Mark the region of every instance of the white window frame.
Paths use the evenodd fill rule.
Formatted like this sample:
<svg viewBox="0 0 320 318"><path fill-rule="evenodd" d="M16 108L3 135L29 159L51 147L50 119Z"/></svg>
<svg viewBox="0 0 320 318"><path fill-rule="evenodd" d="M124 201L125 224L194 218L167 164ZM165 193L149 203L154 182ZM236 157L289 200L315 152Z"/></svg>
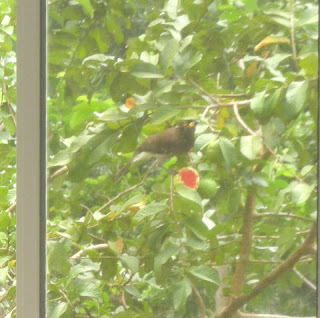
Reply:
<svg viewBox="0 0 320 318"><path fill-rule="evenodd" d="M17 0L17 210L17 244L16 248L17 256L17 318L44 318L46 309L46 276L45 272L46 218L46 106L46 0Z"/></svg>

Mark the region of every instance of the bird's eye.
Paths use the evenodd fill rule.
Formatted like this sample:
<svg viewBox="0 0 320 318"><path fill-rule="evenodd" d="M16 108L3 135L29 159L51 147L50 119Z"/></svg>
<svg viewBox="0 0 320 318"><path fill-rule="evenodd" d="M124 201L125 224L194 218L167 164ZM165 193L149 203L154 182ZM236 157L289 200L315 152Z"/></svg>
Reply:
<svg viewBox="0 0 320 318"><path fill-rule="evenodd" d="M193 122L188 123L188 126L191 128L195 127L195 122L191 121Z"/></svg>

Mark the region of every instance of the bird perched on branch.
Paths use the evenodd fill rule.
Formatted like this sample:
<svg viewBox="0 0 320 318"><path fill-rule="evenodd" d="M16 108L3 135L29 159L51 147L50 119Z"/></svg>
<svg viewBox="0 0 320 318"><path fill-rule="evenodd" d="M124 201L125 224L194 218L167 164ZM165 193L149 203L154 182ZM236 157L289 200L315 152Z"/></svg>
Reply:
<svg viewBox="0 0 320 318"><path fill-rule="evenodd" d="M188 120L183 122L182 124L176 127L172 127L165 130L163 132L157 133L148 137L136 148L135 153L131 160L117 173L115 180L116 181L122 176L126 173L130 166L135 162L153 157L157 159L168 159L174 156L189 152L194 144L194 134L196 125L196 121L192 120Z"/></svg>

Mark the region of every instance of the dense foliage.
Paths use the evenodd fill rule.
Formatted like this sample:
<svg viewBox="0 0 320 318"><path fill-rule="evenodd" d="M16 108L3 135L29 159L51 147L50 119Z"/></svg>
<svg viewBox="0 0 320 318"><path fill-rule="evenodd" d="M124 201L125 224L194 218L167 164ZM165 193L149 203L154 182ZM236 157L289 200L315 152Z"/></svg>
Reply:
<svg viewBox="0 0 320 318"><path fill-rule="evenodd" d="M15 48L16 44L15 17L15 1L12 0L0 1L0 107L0 152L1 156L0 163L0 317L9 317L10 313L14 312L15 304L15 246L16 242L15 225L15 214L14 210L15 206L16 162L16 148L15 144L16 130L16 121L15 117L16 111L16 59Z"/></svg>
<svg viewBox="0 0 320 318"><path fill-rule="evenodd" d="M264 313L300 316L315 316L316 300L314 286L316 279L316 263L311 228L317 214L316 200L317 124L317 56L318 21L316 1L202 0L135 0L48 0L48 172L48 318L89 317L215 317L217 311L223 311L222 296L249 297L237 309L251 314ZM3 79L1 118L1 172L0 226L2 294L9 291L0 307L7 315L14 305L14 290L12 278L14 239L14 180L14 83L14 35L11 21L13 13L0 9L1 19L7 28L0 31L0 49L4 56L0 69ZM195 145L189 156L175 157L160 166L151 167L151 161L132 165L129 172L116 183L114 177L133 155L135 147L148 136L186 119L198 119ZM192 189L182 185L172 173L191 166L199 177L198 189ZM270 284L257 291L260 283L265 281L272 269L276 275ZM0 4L8 9L12 3L8 0ZM284 270L277 272L282 261Z"/></svg>

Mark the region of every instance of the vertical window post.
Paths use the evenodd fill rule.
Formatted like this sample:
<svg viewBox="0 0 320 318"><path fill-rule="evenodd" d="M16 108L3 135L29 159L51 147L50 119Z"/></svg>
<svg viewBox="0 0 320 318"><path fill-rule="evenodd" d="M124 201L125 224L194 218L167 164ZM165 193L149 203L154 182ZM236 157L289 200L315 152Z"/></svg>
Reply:
<svg viewBox="0 0 320 318"><path fill-rule="evenodd" d="M46 174L45 170L46 156L46 118L45 114L46 88L46 63L45 59L46 37L46 17L45 13L46 1L40 0L17 0L17 249L17 318L31 317L36 318L45 317L45 231L46 209Z"/></svg>

